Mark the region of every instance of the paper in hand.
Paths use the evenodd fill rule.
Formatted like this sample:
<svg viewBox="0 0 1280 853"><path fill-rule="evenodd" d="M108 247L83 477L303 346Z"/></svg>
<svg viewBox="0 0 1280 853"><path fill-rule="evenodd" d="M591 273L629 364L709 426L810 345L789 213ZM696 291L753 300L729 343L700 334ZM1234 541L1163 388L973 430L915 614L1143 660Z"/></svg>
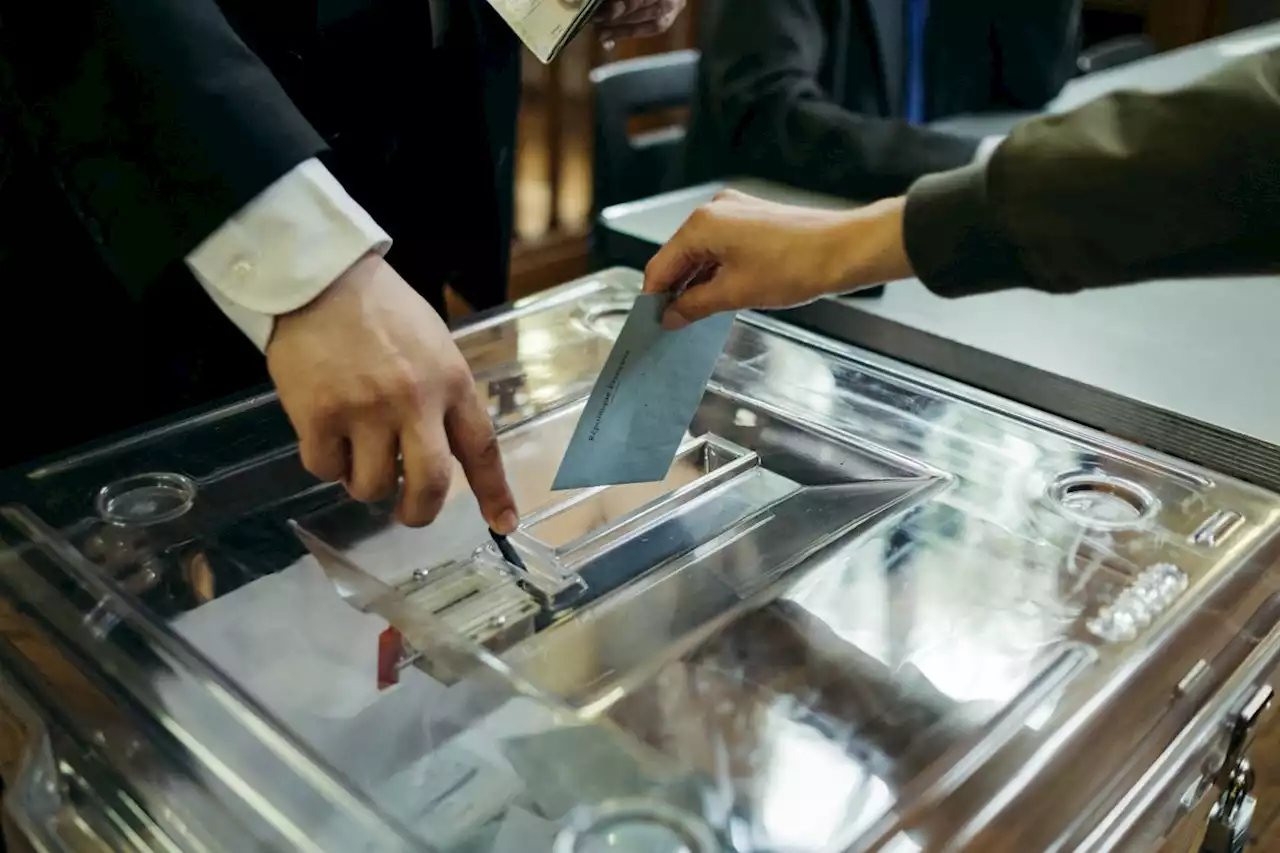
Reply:
<svg viewBox="0 0 1280 853"><path fill-rule="evenodd" d="M699 404L730 333L734 317L732 313L719 314L673 331L661 327L661 316L671 297L665 294L643 294L637 298L580 417L553 484L555 490L658 481L666 476Z"/></svg>
<svg viewBox="0 0 1280 853"><path fill-rule="evenodd" d="M489 0L490 4L539 60L545 64L554 60L563 49L590 20L603 0Z"/></svg>

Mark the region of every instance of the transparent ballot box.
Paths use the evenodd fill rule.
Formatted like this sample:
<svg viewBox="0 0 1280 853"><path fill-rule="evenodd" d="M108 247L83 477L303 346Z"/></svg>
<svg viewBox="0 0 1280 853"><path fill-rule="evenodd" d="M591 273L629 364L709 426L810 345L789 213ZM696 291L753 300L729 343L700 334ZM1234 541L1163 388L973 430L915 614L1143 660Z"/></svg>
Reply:
<svg viewBox="0 0 1280 853"><path fill-rule="evenodd" d="M664 481L556 492L550 483L589 391L641 282L639 273L615 269L515 304L456 332L492 414L522 519L510 541L521 565L503 559L458 471L440 518L423 529L396 525L390 504L363 504L305 474L274 398L260 396L23 473L0 511L0 584L12 626L0 640L5 705L32 735L22 773L7 795L10 822L40 849L178 851L423 851L493 853L838 853L846 851L1145 850L1207 798L1241 737L1234 721L1269 704L1266 683L1280 654L1280 581L1272 576L1280 499L1269 493L758 315L742 315Z"/></svg>

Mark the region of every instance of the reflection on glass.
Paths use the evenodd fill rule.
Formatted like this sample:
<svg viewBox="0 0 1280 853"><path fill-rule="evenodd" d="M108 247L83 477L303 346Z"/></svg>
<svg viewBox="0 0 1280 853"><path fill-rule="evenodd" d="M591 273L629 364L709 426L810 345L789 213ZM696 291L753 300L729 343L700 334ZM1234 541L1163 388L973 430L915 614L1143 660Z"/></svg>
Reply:
<svg viewBox="0 0 1280 853"><path fill-rule="evenodd" d="M483 324L478 328L464 331L457 341L476 378L478 392L489 401L489 411L498 427L515 425L557 407L568 404L589 391L610 350L618 317L625 319L625 313L634 299L634 290L605 279L590 281L552 299L543 310L518 312L506 322Z"/></svg>
<svg viewBox="0 0 1280 853"><path fill-rule="evenodd" d="M778 850L825 850L834 841L843 837L855 837L894 804L893 792L885 781L872 775L865 766L845 760L842 755L833 761L832 745L829 739L809 728L791 721L775 711L771 723L773 741L770 747L771 763L761 776L767 780L760 820L761 838L754 839Z"/></svg>

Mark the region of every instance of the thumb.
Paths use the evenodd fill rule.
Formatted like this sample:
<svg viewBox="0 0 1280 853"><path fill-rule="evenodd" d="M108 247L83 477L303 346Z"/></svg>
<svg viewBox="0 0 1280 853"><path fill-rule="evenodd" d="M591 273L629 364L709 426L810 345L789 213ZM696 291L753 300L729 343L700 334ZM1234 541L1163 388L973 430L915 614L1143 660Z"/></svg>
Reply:
<svg viewBox="0 0 1280 853"><path fill-rule="evenodd" d="M720 267L707 281L690 287L672 301L664 313L662 322L666 329L679 329L715 314L745 306L738 305L731 278L724 267Z"/></svg>

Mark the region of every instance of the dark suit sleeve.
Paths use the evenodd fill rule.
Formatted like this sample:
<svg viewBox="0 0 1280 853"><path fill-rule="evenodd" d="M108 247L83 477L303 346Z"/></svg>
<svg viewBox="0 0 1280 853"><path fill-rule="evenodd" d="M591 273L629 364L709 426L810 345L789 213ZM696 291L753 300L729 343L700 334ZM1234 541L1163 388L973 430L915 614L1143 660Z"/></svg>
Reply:
<svg viewBox="0 0 1280 853"><path fill-rule="evenodd" d="M908 193L904 223L905 247L919 277L935 294L957 296L1022 286L1056 293L1155 278L1280 273L1280 75L1280 49L1239 61L1189 88L1165 94L1123 92L1104 97L1071 113L1034 120L1016 128L987 164L921 179Z"/></svg>
<svg viewBox="0 0 1280 853"><path fill-rule="evenodd" d="M1000 0L997 13L993 19L993 42L998 71L999 95L1007 107L1018 110L1039 110L1055 97L1075 73L1080 44L1081 0Z"/></svg>
<svg viewBox="0 0 1280 853"><path fill-rule="evenodd" d="M294 107L277 81L232 29L213 0L67 0L51 3L0 0L0 59L6 107L15 111L38 162L48 166L109 265L133 292L142 290L256 195L298 163L324 150L324 143Z"/></svg>
<svg viewBox="0 0 1280 853"><path fill-rule="evenodd" d="M817 82L829 36L813 0L719 0L708 18L702 53L708 101L726 151L726 173L746 173L795 186L855 198L870 198L902 192L919 175L958 167L974 158L976 141L911 126L904 122L854 113L834 103Z"/></svg>

